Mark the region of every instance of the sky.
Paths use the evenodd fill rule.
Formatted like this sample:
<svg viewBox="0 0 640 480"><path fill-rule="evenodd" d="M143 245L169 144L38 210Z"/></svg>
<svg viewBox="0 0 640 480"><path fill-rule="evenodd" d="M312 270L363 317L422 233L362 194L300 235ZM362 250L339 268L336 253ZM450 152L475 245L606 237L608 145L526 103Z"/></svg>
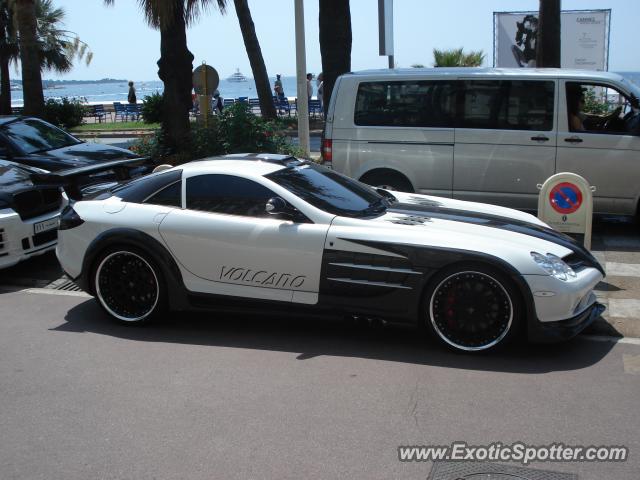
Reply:
<svg viewBox="0 0 640 480"><path fill-rule="evenodd" d="M157 80L157 61L159 57L160 34L146 25L137 0L115 0L115 6L105 7L103 0L53 0L54 5L66 9L65 28L79 35L89 46L94 56L89 67L78 61L72 71L61 76L45 71L42 78L92 80L106 77L139 81ZM394 0L394 45L396 66L405 68L417 63L432 67L434 48L445 49L462 47L466 50L482 50L486 53L485 66L493 66L493 12L538 10L539 0ZM194 67L204 61L215 68L223 79L238 69L248 77L252 76L232 0L228 0L227 13L223 15L213 8L199 19L187 32L188 45L195 58ZM248 0L268 74L295 75L294 0ZM640 0L562 0L562 10L611 9L609 71L640 71L640 57L637 53L635 34L640 18ZM352 70L388 67L388 59L378 55L377 0L351 0L352 34ZM316 73L322 70L318 34L318 0L304 0L307 71Z"/></svg>

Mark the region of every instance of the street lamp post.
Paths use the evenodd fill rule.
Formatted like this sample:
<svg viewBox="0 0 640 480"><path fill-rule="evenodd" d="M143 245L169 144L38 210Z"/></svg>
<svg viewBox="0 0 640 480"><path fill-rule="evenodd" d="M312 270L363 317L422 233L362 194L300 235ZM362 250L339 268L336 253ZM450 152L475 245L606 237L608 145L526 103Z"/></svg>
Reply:
<svg viewBox="0 0 640 480"><path fill-rule="evenodd" d="M307 157L310 155L310 151L308 102L306 80L306 60L305 41L304 18L303 0L295 0L295 27L296 49L297 98L298 128L298 132L299 144Z"/></svg>

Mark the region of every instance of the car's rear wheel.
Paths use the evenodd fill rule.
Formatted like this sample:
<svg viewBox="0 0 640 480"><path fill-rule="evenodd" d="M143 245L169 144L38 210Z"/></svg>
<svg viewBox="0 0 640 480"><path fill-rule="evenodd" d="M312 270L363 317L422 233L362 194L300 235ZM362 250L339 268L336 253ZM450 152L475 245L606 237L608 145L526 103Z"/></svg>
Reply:
<svg viewBox="0 0 640 480"><path fill-rule="evenodd" d="M93 289L100 306L113 318L118 321L128 323L141 323L154 319L164 312L166 303L165 287L161 271L150 257L137 249L129 247L119 247L103 252L97 260L93 276Z"/></svg>
<svg viewBox="0 0 640 480"><path fill-rule="evenodd" d="M521 302L519 294L508 278L497 271L480 265L457 267L444 270L434 278L427 292L423 307L426 318L425 321L438 338L448 346L458 351L473 352L485 351L506 345L517 335L520 323Z"/></svg>
<svg viewBox="0 0 640 480"><path fill-rule="evenodd" d="M387 190L413 193L414 191L413 187L410 182L405 176L398 172L393 170L374 170L363 175L360 180L365 183L374 187L381 188Z"/></svg>

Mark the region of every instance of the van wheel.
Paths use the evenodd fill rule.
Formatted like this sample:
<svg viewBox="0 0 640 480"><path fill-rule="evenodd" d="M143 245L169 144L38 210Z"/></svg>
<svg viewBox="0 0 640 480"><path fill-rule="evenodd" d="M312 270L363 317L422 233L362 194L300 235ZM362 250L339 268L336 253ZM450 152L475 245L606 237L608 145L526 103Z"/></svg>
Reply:
<svg viewBox="0 0 640 480"><path fill-rule="evenodd" d="M414 193L414 190L409 180L403 175L393 170L376 170L367 173L360 178L361 181L371 186L387 190L404 192L409 193Z"/></svg>

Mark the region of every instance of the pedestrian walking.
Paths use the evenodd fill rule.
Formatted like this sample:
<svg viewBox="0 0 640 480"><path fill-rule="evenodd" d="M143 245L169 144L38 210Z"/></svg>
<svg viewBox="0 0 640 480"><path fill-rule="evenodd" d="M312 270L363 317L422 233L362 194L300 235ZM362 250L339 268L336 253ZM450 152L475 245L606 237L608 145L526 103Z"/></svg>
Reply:
<svg viewBox="0 0 640 480"><path fill-rule="evenodd" d="M317 85L317 97L319 101L320 105L320 110L323 111L324 102L323 93L324 93L323 86L323 74L324 73L320 72L317 77L316 81Z"/></svg>
<svg viewBox="0 0 640 480"><path fill-rule="evenodd" d="M306 78L307 85L307 89L308 105L310 104L311 98L313 94L313 87L311 81L313 77L312 73L307 73Z"/></svg>
<svg viewBox="0 0 640 480"><path fill-rule="evenodd" d="M274 92L276 96L280 101L284 100L285 96L281 79L281 75L277 73L276 78L276 79L274 83Z"/></svg>
<svg viewBox="0 0 640 480"><path fill-rule="evenodd" d="M136 90L135 90L133 81L129 81L128 84L129 88L128 95L128 103L131 104L137 104Z"/></svg>

